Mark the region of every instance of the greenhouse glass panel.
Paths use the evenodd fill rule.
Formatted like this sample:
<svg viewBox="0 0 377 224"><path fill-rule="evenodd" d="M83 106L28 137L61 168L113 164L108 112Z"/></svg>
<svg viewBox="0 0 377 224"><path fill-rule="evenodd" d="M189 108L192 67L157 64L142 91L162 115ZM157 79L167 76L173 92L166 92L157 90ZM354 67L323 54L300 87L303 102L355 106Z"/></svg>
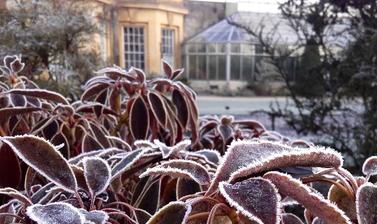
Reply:
<svg viewBox="0 0 377 224"><path fill-rule="evenodd" d="M194 79L198 78L197 77L197 69L196 56L194 55L190 55L189 58L189 78Z"/></svg>
<svg viewBox="0 0 377 224"><path fill-rule="evenodd" d="M273 67L269 61L269 60L268 56L256 56L255 69L255 74L254 79L256 80L260 80L262 76L268 74L272 72L272 69Z"/></svg>
<svg viewBox="0 0 377 224"><path fill-rule="evenodd" d="M262 45L258 44L256 45L255 46L255 54L261 55L265 53L264 48Z"/></svg>
<svg viewBox="0 0 377 224"><path fill-rule="evenodd" d="M231 58L231 70L230 68L231 74L231 80L241 80L241 56L237 55L232 55Z"/></svg>
<svg viewBox="0 0 377 224"><path fill-rule="evenodd" d="M187 46L188 52L196 52L196 48L195 44L189 44L187 45L188 47Z"/></svg>
<svg viewBox="0 0 377 224"><path fill-rule="evenodd" d="M254 65L256 65L252 62L254 62L254 56L242 56L242 79L248 81L252 81L253 79Z"/></svg>
<svg viewBox="0 0 377 224"><path fill-rule="evenodd" d="M226 53L226 44L220 44L216 45L218 46L218 52L221 53Z"/></svg>
<svg viewBox="0 0 377 224"><path fill-rule="evenodd" d="M207 47L207 51L211 53L215 53L216 51L216 44L208 44Z"/></svg>
<svg viewBox="0 0 377 224"><path fill-rule="evenodd" d="M249 44L241 44L241 53L244 54L250 55L253 54L253 45Z"/></svg>
<svg viewBox="0 0 377 224"><path fill-rule="evenodd" d="M219 55L218 58L218 80L226 80L226 56L224 55Z"/></svg>
<svg viewBox="0 0 377 224"><path fill-rule="evenodd" d="M206 45L204 44L197 44L197 52L204 53L206 52Z"/></svg>
<svg viewBox="0 0 377 224"><path fill-rule="evenodd" d="M198 71L197 76L198 74L197 78L202 80L205 79L205 80L207 79L206 62L206 56L204 55L199 55L197 56L198 58Z"/></svg>
<svg viewBox="0 0 377 224"><path fill-rule="evenodd" d="M215 55L210 55L209 57L208 55L209 61L209 70L208 72L210 81L211 80L216 80L217 78L217 56Z"/></svg>
<svg viewBox="0 0 377 224"><path fill-rule="evenodd" d="M231 44L231 52L234 53L238 53L239 54L241 50L240 45L239 43L233 43L235 44Z"/></svg>

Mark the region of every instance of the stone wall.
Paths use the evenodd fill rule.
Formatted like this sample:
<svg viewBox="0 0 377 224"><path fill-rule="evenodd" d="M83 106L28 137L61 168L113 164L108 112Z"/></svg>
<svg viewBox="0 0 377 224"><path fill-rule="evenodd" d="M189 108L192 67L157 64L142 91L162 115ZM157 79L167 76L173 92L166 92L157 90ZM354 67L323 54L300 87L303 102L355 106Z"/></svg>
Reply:
<svg viewBox="0 0 377 224"><path fill-rule="evenodd" d="M226 17L226 3L208 2L189 1L187 0L184 4L186 8L190 12L185 16L184 27L185 28L184 35L185 40L194 36L222 19Z"/></svg>

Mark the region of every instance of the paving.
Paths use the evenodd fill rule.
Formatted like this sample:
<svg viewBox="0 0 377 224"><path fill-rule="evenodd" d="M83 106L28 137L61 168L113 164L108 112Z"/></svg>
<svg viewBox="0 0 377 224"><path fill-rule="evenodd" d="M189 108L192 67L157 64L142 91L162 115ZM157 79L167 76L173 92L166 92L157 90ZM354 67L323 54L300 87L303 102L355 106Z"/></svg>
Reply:
<svg viewBox="0 0 377 224"><path fill-rule="evenodd" d="M270 106L277 102L281 105L285 105L288 99L285 97L231 97L209 96L201 96L199 95L197 100L200 114L202 115L207 114L222 114L243 115L247 115L253 111L266 110L266 111L270 110Z"/></svg>

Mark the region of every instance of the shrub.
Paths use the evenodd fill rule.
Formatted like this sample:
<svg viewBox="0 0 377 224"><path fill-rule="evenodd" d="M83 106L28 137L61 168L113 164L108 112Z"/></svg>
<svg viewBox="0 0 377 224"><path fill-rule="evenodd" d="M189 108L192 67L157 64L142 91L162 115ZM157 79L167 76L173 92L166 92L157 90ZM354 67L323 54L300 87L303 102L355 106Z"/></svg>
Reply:
<svg viewBox="0 0 377 224"><path fill-rule="evenodd" d="M125 71L117 67L100 70L101 74L88 81L80 101L70 103L62 95L41 89L27 78L16 75L24 66L18 57L6 57L2 68L0 123L0 193L3 197L0 209L0 223L61 223L116 223L151 223L263 223L267 224L290 223L376 223L377 211L376 202L377 188L369 179L377 173L377 157L372 157L365 161L362 172L365 176L355 177L343 167L343 157L333 149L317 146L303 140L292 140L277 133L266 130L259 122L251 120L236 121L232 116L214 117L205 116L198 118L194 92L183 84L174 80L183 71L174 69L164 62L165 78L148 80L142 71L135 68ZM314 182L326 183L331 187L325 197L312 186ZM305 217L287 211L292 204L305 207Z"/></svg>

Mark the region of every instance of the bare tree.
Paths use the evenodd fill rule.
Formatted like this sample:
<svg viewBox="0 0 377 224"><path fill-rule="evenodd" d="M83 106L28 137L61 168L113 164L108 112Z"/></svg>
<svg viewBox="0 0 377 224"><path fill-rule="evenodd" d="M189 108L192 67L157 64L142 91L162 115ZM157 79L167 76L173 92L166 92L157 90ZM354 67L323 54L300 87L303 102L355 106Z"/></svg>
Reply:
<svg viewBox="0 0 377 224"><path fill-rule="evenodd" d="M74 88L78 89L81 83L89 78L97 64L100 62L97 53L87 47L93 35L99 32L93 16L89 14L92 10L88 9L89 6L82 1L70 0L65 1L57 0L46 0L30 1L14 0L9 2L9 8L1 12L0 27L0 52L3 54L22 54L23 59L28 66L24 71L25 75L32 79L42 74L48 76L48 87L54 86L59 91L66 93L72 92Z"/></svg>
<svg viewBox="0 0 377 224"><path fill-rule="evenodd" d="M322 0L315 2L310 2L302 0L288 0L280 5L283 22L289 25L296 37L296 42L289 47L282 45L277 31L280 24L276 24L275 29L265 30L263 24L256 28L250 26L239 18L230 18L229 23L242 28L257 38L269 56L271 64L275 67L285 84L294 107L293 111L291 105L278 105L272 108L275 115L283 117L289 126L302 135L313 134L321 136L316 142L335 147L344 153L349 166L358 171L363 160L376 152L377 138L377 118L375 114L377 102L377 78L376 74L377 62L377 11L376 2L372 0L360 1L334 1ZM289 57L296 57L298 62L295 71L297 75L294 81L285 65Z"/></svg>

